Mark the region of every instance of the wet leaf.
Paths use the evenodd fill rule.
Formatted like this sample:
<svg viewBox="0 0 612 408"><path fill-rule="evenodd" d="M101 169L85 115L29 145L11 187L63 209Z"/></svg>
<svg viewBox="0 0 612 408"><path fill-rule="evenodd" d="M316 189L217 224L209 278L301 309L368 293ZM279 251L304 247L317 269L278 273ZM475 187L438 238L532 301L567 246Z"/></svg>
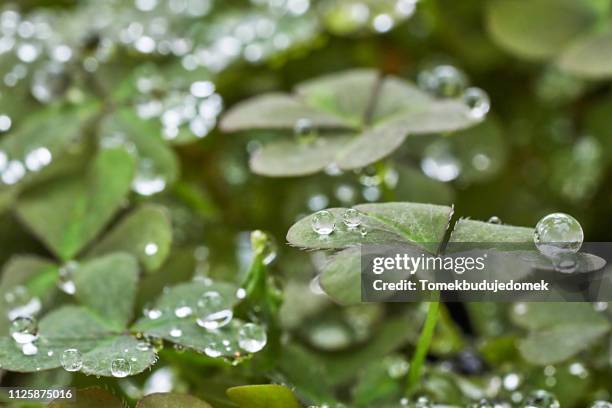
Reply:
<svg viewBox="0 0 612 408"><path fill-rule="evenodd" d="M575 41L564 50L559 59L559 66L566 71L579 77L593 79L602 79L612 77L612 31L606 31L592 34L579 39Z"/></svg>
<svg viewBox="0 0 612 408"><path fill-rule="evenodd" d="M227 394L231 400L238 404L242 408L299 408L300 405L291 391L283 385L269 384L263 385L252 385L233 387L227 390Z"/></svg>
<svg viewBox="0 0 612 408"><path fill-rule="evenodd" d="M74 256L98 234L119 208L129 190L133 175L133 159L124 149L108 149L100 152L86 175L79 177L62 178L36 187L25 194L18 200L17 213L25 224L61 259L68 260Z"/></svg>
<svg viewBox="0 0 612 408"><path fill-rule="evenodd" d="M577 36L589 28L595 22L595 12L585 0L497 0L488 4L487 13L487 23L489 31L496 42L502 47L512 53L525 58L538 60L552 57L558 54Z"/></svg>
<svg viewBox="0 0 612 408"><path fill-rule="evenodd" d="M136 404L136 408L212 408L209 404L199 399L189 395L173 393L155 393L146 396Z"/></svg>
<svg viewBox="0 0 612 408"><path fill-rule="evenodd" d="M147 204L135 209L118 222L110 231L87 252L87 257L94 257L114 252L128 252L137 257L146 270L150 272L157 270L164 262L169 254L172 241L172 232L169 215L163 206Z"/></svg>

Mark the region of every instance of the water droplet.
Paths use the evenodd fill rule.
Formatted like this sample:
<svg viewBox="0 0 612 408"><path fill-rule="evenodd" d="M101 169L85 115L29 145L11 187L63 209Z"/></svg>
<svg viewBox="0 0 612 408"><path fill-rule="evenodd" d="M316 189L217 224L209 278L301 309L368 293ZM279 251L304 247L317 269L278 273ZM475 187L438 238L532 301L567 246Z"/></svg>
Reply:
<svg viewBox="0 0 612 408"><path fill-rule="evenodd" d="M480 119L484 118L490 109L490 100L488 94L483 90L479 88L475 87L471 87L466 89L462 97L462 99L465 104L469 109L469 116L475 119Z"/></svg>
<svg viewBox="0 0 612 408"><path fill-rule="evenodd" d="M246 290L243 288L238 288L236 291L236 298L240 300L244 299L246 296Z"/></svg>
<svg viewBox="0 0 612 408"><path fill-rule="evenodd" d="M293 132L294 130L294 136L302 143L313 143L317 136L317 132L313 125L312 121L307 118L300 118L295 122Z"/></svg>
<svg viewBox="0 0 612 408"><path fill-rule="evenodd" d="M589 407L592 408L612 408L612 403L607 401L596 401Z"/></svg>
<svg viewBox="0 0 612 408"><path fill-rule="evenodd" d="M276 242L273 237L268 234L267 233L267 237L265 241L265 246L264 246L262 255L263 255L262 261L264 265L268 265L272 263L276 259L277 255L278 249Z"/></svg>
<svg viewBox="0 0 612 408"><path fill-rule="evenodd" d="M131 365L129 361L123 358L115 358L111 363L111 372L112 376L118 378L122 378L126 377L131 374Z"/></svg>
<svg viewBox="0 0 612 408"><path fill-rule="evenodd" d="M174 338L178 338L182 336L182 330L178 328L172 328L169 333L170 336Z"/></svg>
<svg viewBox="0 0 612 408"><path fill-rule="evenodd" d="M33 316L41 310L42 304L38 297L32 297L26 287L19 285L4 294L4 298L7 308L7 316L11 321L21 316Z"/></svg>
<svg viewBox="0 0 612 408"><path fill-rule="evenodd" d="M433 68L433 69L424 71L419 74L417 80L420 87L426 91L431 93L439 97L443 97L447 98L458 97L462 95L467 84L467 79L464 73L455 67L448 65L441 65Z"/></svg>
<svg viewBox="0 0 612 408"><path fill-rule="evenodd" d="M180 318L184 318L191 315L192 314L192 310L191 307L187 306L180 306L182 307L177 307L174 312L176 317Z"/></svg>
<svg viewBox="0 0 612 408"><path fill-rule="evenodd" d="M568 371L573 375L583 379L587 377L588 377L588 372L586 368L583 364L579 362L575 362L575 363L570 364Z"/></svg>
<svg viewBox="0 0 612 408"><path fill-rule="evenodd" d="M64 292L70 295L74 295L76 292L76 287L74 281L74 274L79 267L79 263L75 261L69 261L61 266L58 271L58 287Z"/></svg>
<svg viewBox="0 0 612 408"><path fill-rule="evenodd" d="M154 320L155 320L161 317L163 313L162 312L161 310L157 309L151 309L145 311L145 314L149 319Z"/></svg>
<svg viewBox="0 0 612 408"><path fill-rule="evenodd" d="M223 349L224 347L221 343L214 341L213 341L205 347L204 351L207 356L214 358L220 357L223 353Z"/></svg>
<svg viewBox="0 0 612 408"><path fill-rule="evenodd" d="M139 160L139 166L138 171L132 183L132 190L141 195L146 196L150 196L158 193L162 191L166 188L166 179L160 174L159 174L155 168L154 163L151 159L143 159L145 158Z"/></svg>
<svg viewBox="0 0 612 408"><path fill-rule="evenodd" d="M158 251L158 246L156 243L150 242L146 244L145 247L144 251L146 255L151 256L155 255Z"/></svg>
<svg viewBox="0 0 612 408"><path fill-rule="evenodd" d="M44 147L40 147L32 150L26 154L25 159L25 164L28 170L35 172L40 170L51 163L52 159L52 155L49 149Z"/></svg>
<svg viewBox="0 0 612 408"><path fill-rule="evenodd" d="M23 355L29 356L36 355L38 352L38 347L33 343L24 343L26 344L22 344L22 351Z"/></svg>
<svg viewBox="0 0 612 408"><path fill-rule="evenodd" d="M259 325L252 323L246 323L240 328L238 338L238 343L241 348L250 353L255 353L263 349L267 342L267 335L263 327Z"/></svg>
<svg viewBox="0 0 612 408"><path fill-rule="evenodd" d="M335 229L335 219L332 213L326 210L322 210L314 214L311 222L313 231L320 235L324 235L325 236L331 234Z"/></svg>
<svg viewBox="0 0 612 408"><path fill-rule="evenodd" d="M0 114L0 133L6 132L10 129L12 125L12 121L10 117L8 115L4 114Z"/></svg>
<svg viewBox="0 0 612 408"><path fill-rule="evenodd" d="M361 214L356 210L351 208L345 211L343 215L343 221L345 225L349 228L354 228L358 227L361 223L362 222L361 218Z"/></svg>
<svg viewBox="0 0 612 408"><path fill-rule="evenodd" d="M70 348L63 351L62 355L60 357L60 362L62 366L66 371L73 372L79 371L83 367L83 362L82 355L80 351L74 348Z"/></svg>
<svg viewBox="0 0 612 408"><path fill-rule="evenodd" d="M38 338L38 327L36 319L30 316L19 316L12 321L10 329L10 333L15 342L19 344L25 344L30 343L34 341Z"/></svg>
<svg viewBox="0 0 612 408"><path fill-rule="evenodd" d="M204 293L197 303L198 309L198 313L197 324L202 327L209 330L214 330L225 326L233 319L233 311L227 306L225 304L224 300L218 292L214 291L210 291L205 293Z"/></svg>
<svg viewBox="0 0 612 408"><path fill-rule="evenodd" d="M519 375L515 373L508 373L503 379L503 385L505 389L509 391L513 391L517 389L519 387L521 380Z"/></svg>
<svg viewBox="0 0 612 408"><path fill-rule="evenodd" d="M416 401L414 405L415 408L433 408L434 405L432 403L428 398L424 397L419 397Z"/></svg>
<svg viewBox="0 0 612 408"><path fill-rule="evenodd" d="M372 24L375 30L380 33L385 33L392 29L395 23L393 19L390 15L386 14L381 14L376 16L373 20Z"/></svg>
<svg viewBox="0 0 612 408"><path fill-rule="evenodd" d="M570 215L562 213L552 213L542 218L536 225L534 235L534 242L539 251L546 257L553 258L563 254L570 254L578 252L583 242L584 236L582 228L579 222Z"/></svg>
<svg viewBox="0 0 612 408"><path fill-rule="evenodd" d="M456 179L461 174L461 164L450 150L450 146L444 142L433 143L425 149L424 156L421 161L421 168L424 174L431 178L444 182L448 182Z"/></svg>
<svg viewBox="0 0 612 408"><path fill-rule="evenodd" d="M142 342L138 342L136 346L136 349L140 351L146 351L150 350L151 346L148 341L140 341Z"/></svg>
<svg viewBox="0 0 612 408"><path fill-rule="evenodd" d="M7 163L6 167L2 170L1 179L4 184L11 185L15 184L21 180L26 174L26 170L23 164L19 161L15 160L12 160Z"/></svg>
<svg viewBox="0 0 612 408"><path fill-rule="evenodd" d="M546 391L542 390L537 390L530 394L527 398L522 408L559 408L560 404L554 395Z"/></svg>
<svg viewBox="0 0 612 408"><path fill-rule="evenodd" d="M366 237L368 232L367 228L362 226L359 231L362 237Z"/></svg>
<svg viewBox="0 0 612 408"><path fill-rule="evenodd" d="M491 216L488 220L487 222L491 224L495 224L497 225L502 224L502 222L500 218L496 216Z"/></svg>
<svg viewBox="0 0 612 408"><path fill-rule="evenodd" d="M403 377L408 373L409 367L409 363L405 359L395 356L397 357L388 357L386 363L388 376L393 379L399 379Z"/></svg>

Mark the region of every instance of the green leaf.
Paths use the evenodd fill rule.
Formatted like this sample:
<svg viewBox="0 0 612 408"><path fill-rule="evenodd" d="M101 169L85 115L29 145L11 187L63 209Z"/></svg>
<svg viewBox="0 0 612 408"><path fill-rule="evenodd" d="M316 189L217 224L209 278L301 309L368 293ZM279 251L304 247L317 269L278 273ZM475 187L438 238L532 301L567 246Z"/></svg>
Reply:
<svg viewBox="0 0 612 408"><path fill-rule="evenodd" d="M81 131L84 123L91 119L97 106L84 104L81 108L68 110L59 108L52 108L33 115L15 131L0 139L0 151L5 153L8 161L15 161L25 172L23 177L18 180L18 185L26 184L34 180L40 180L42 175L47 177L52 171L68 164L61 159L69 154L69 150L81 140ZM43 156L29 155L37 149L45 149L49 157ZM13 184L8 185L4 179L0 181L0 190L14 186ZM72 159L67 162L76 160Z"/></svg>
<svg viewBox="0 0 612 408"><path fill-rule="evenodd" d="M361 302L361 252L359 247L350 247L332 256L324 268L320 278L320 285L325 292L337 302L343 305L357 304Z"/></svg>
<svg viewBox="0 0 612 408"><path fill-rule="evenodd" d="M161 312L161 316L154 318L147 316L140 318L131 329L140 332L146 335L164 339L171 342L200 352L205 353L212 343L220 344L225 340L230 342L221 351L221 356L234 357L239 350L237 342L238 333L242 325L241 321L233 319L231 323L219 329L211 331L201 327L196 324L198 312L198 301L204 293L214 291L220 294L227 308L231 310L238 300L235 294L237 288L231 284L223 283L208 284L204 282L195 281L178 285L166 290L154 305L154 309ZM176 310L182 307L190 308L191 314L185 317L177 317Z"/></svg>
<svg viewBox="0 0 612 408"><path fill-rule="evenodd" d="M254 97L238 104L233 107L225 114L220 123L222 131L231 132L256 129L293 129L297 121L301 119L309 119L315 128L345 128L350 126L346 121L329 113L320 111L307 105L302 101L287 94L273 93Z"/></svg>
<svg viewBox="0 0 612 408"><path fill-rule="evenodd" d="M346 144L350 142L350 138L338 136L336 137L322 138L318 138L311 143L304 143L297 141L290 140L274 142L268 144L259 149L251 156L250 163L251 169L258 174L268 176L301 176L315 173L320 171L335 161L336 156Z"/></svg>
<svg viewBox="0 0 612 408"><path fill-rule="evenodd" d="M604 335L609 332L609 324L599 324L574 322L560 324L545 330L531 333L528 337L519 342L519 349L523 357L532 364L545 365L556 364L564 361L587 349Z"/></svg>
<svg viewBox="0 0 612 408"><path fill-rule="evenodd" d="M1 276L0 285L0 299L6 299L8 294L13 292L18 288L26 291L26 303L20 302L13 304L9 304L5 301L0 302L0 334L6 334L8 325L11 320L21 315L36 315L45 304L49 303L52 299L57 278L57 266L48 260L34 256L21 256L17 255L12 257L4 266Z"/></svg>
<svg viewBox="0 0 612 408"><path fill-rule="evenodd" d="M489 242L492 248L497 243L533 243L533 236L534 230L531 228L512 226L467 219L460 219L456 223L451 235L449 243L479 243L487 246Z"/></svg>
<svg viewBox="0 0 612 408"><path fill-rule="evenodd" d="M296 223L288 230L287 239L290 244L298 247L312 249L339 249L362 244L386 244L395 243L421 246L432 252L436 251L446 231L452 211L451 207L426 204L410 203L381 203L379 204L364 204L353 207L361 213L362 226L366 228L367 233L364 237L358 230L347 228L342 221L342 215L346 209L340 208L332 208L327 210L334 215L336 222L336 227L333 233L328 236L321 236L312 230L312 220L314 214L307 216Z"/></svg>
<svg viewBox="0 0 612 408"><path fill-rule="evenodd" d="M62 260L69 260L94 238L118 210L130 188L134 170L132 157L123 149L105 149L100 152L85 176L64 178L39 186L23 195L18 202L17 213L26 225Z"/></svg>
<svg viewBox="0 0 612 408"><path fill-rule="evenodd" d="M75 401L55 400L49 404L48 408L124 408L123 403L116 397L104 389L92 387L93 388L88 388L76 390Z"/></svg>
<svg viewBox="0 0 612 408"><path fill-rule="evenodd" d="M136 404L136 408L212 408L209 404L199 399L189 395L173 393L155 393L146 396Z"/></svg>
<svg viewBox="0 0 612 408"><path fill-rule="evenodd" d="M490 34L499 45L510 52L524 58L537 60L546 59L557 55L577 36L589 28L595 21L596 14L593 8L589 6L587 2L580 0L497 0L488 4L487 13L487 23Z"/></svg>
<svg viewBox="0 0 612 408"><path fill-rule="evenodd" d="M98 242L86 253L89 258L116 252L128 252L137 257L146 270L150 272L158 269L166 259L170 251L172 240L172 230L170 218L165 208L158 205L144 205L131 212L120 221Z"/></svg>
<svg viewBox="0 0 612 408"><path fill-rule="evenodd" d="M335 164L346 170L360 168L384 158L397 149L408 135L452 131L469 127L480 121L472 117L466 105L456 100L439 100L425 93L409 82L396 77L381 78L375 70L357 69L328 75L307 81L296 87L296 97L274 93L256 97L241 103L228 112L222 123L222 129L229 131L268 128L279 129L292 129L298 119L310 119L314 127L329 132L318 132L317 141L308 145L290 141L274 142L256 151L251 158L251 169L256 173L268 176L302 176L320 171L329 165ZM346 129L354 131L353 139L349 139Z"/></svg>
<svg viewBox="0 0 612 408"><path fill-rule="evenodd" d="M367 69L356 69L327 75L303 82L296 87L296 92L308 105L341 118L354 127L361 127L365 122L365 116L374 96L379 80L379 75L376 71Z"/></svg>
<svg viewBox="0 0 612 408"><path fill-rule="evenodd" d="M83 307L71 306L64 306L46 315L39 323L39 337L35 344L38 348L38 352L34 355L24 355L12 338L8 337L0 338L0 365L6 370L21 372L33 372L61 367L60 358L64 350L71 348L76 348L81 352L83 364L81 372L90 375L111 376L111 362L118 358L122 358L130 362L132 375L140 373L156 361L155 353L151 348L144 350L138 347L139 340L131 336L118 333L114 327L110 326L99 316Z"/></svg>
<svg viewBox="0 0 612 408"><path fill-rule="evenodd" d="M584 323L594 325L605 325L607 321L603 315L595 311L590 303L564 302L543 302L541 303L518 303L512 310L512 320L519 326L532 330L545 329L557 325L567 323Z"/></svg>
<svg viewBox="0 0 612 408"><path fill-rule="evenodd" d="M560 67L566 71L579 77L591 79L602 79L612 77L612 31L606 31L592 34L579 39L575 41L567 47L561 55L558 62Z"/></svg>
<svg viewBox="0 0 612 408"><path fill-rule="evenodd" d="M179 174L179 165L177 157L173 150L167 146L166 141L162 138L159 125L153 121L140 119L132 108L124 108L106 117L101 123L99 132L102 145L105 138L120 138L129 148L133 148L139 162L139 168L145 168L147 172L152 172L161 177L167 185L174 183Z"/></svg>
<svg viewBox="0 0 612 408"><path fill-rule="evenodd" d="M81 304L85 305L119 330L124 327L131 318L138 282L138 265L136 259L128 254L116 253L97 258L87 262L78 267L74 274L74 278L76 289L75 295Z"/></svg>
<svg viewBox="0 0 612 408"><path fill-rule="evenodd" d="M233 387L227 390L227 394L230 399L239 405L240 408L299 408L300 405L291 391L286 387L282 385L270 384L252 385Z"/></svg>

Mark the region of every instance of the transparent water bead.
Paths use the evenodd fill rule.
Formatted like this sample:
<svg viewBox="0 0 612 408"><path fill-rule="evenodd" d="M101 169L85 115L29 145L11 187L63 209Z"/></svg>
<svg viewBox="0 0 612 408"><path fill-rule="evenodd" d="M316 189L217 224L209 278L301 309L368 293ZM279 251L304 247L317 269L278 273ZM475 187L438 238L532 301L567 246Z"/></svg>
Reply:
<svg viewBox="0 0 612 408"><path fill-rule="evenodd" d="M415 408L433 408L434 406L433 404L428 398L424 397L419 397L416 401L414 405Z"/></svg>
<svg viewBox="0 0 612 408"><path fill-rule="evenodd" d="M361 214L356 210L351 208L352 209L347 209L343 214L343 223L349 228L355 228L362 224Z"/></svg>
<svg viewBox="0 0 612 408"><path fill-rule="evenodd" d="M311 221L313 231L320 235L330 235L335 229L335 219L334 215L330 212L326 210L322 210L314 214Z"/></svg>
<svg viewBox="0 0 612 408"><path fill-rule="evenodd" d="M12 124L12 120L9 115L4 114L0 114L0 133L6 132L11 129Z"/></svg>
<svg viewBox="0 0 612 408"><path fill-rule="evenodd" d="M33 316L41 310L42 304L39 298L31 295L26 287L19 285L5 293L4 297L5 305L6 303L7 316L11 321L21 316Z"/></svg>
<svg viewBox="0 0 612 408"><path fill-rule="evenodd" d="M293 131L295 137L301 142L308 143L313 142L317 135L316 129L315 129L311 120L307 118L301 118L295 121Z"/></svg>
<svg viewBox="0 0 612 408"><path fill-rule="evenodd" d="M525 401L523 408L560 408L560 404L554 395L544 390L537 390L530 394Z"/></svg>
<svg viewBox="0 0 612 408"><path fill-rule="evenodd" d="M225 303L221 295L215 291L211 291L204 293L197 303L198 311L197 324L202 327L208 330L214 330L226 326L233 319L233 312Z"/></svg>
<svg viewBox="0 0 612 408"><path fill-rule="evenodd" d="M255 353L259 351L264 348L267 342L267 335L265 330L262 326L252 323L245 323L239 331L238 342L239 346L244 350L250 353Z"/></svg>
<svg viewBox="0 0 612 408"><path fill-rule="evenodd" d="M131 374L131 363L127 360L123 358L115 358L111 363L111 372L112 376L118 378L122 378L126 377Z"/></svg>
<svg viewBox="0 0 612 408"><path fill-rule="evenodd" d="M31 343L38 338L38 327L36 319L30 316L19 316L12 321L10 329L10 333L15 342L19 344L24 344Z"/></svg>
<svg viewBox="0 0 612 408"><path fill-rule="evenodd" d="M542 255L550 258L554 258L563 255L572 254L578 252L582 245L584 237L584 233L580 224L577 220L568 214L560 213L552 213L542 218L536 225L534 235L534 243Z"/></svg>
<svg viewBox="0 0 612 408"><path fill-rule="evenodd" d="M150 242L145 245L144 251L146 255L151 256L157 254L158 250L158 246L157 244L153 242Z"/></svg>
<svg viewBox="0 0 612 408"><path fill-rule="evenodd" d="M79 371L83 365L83 361L81 352L78 349L72 348L63 351L60 357L60 362L62 366L66 371L73 372Z"/></svg>
<svg viewBox="0 0 612 408"><path fill-rule="evenodd" d="M502 222L500 218L496 216L493 216L489 218L487 222L491 224L499 225L503 223Z"/></svg>
<svg viewBox="0 0 612 408"><path fill-rule="evenodd" d="M214 358L220 357L223 353L224 347L222 343L221 342L213 341L205 347L204 351L207 356Z"/></svg>
<svg viewBox="0 0 612 408"><path fill-rule="evenodd" d="M79 263L75 261L69 261L61 266L58 271L58 287L64 292L70 295L74 295L76 292L76 286L74 282L74 274L79 267Z"/></svg>
<svg viewBox="0 0 612 408"><path fill-rule="evenodd" d="M26 344L22 344L21 349L22 347L22 354L28 356L36 355L38 352L38 347L33 343L24 343Z"/></svg>
<svg viewBox="0 0 612 408"><path fill-rule="evenodd" d="M589 407L592 408L612 408L612 403L607 401L596 401Z"/></svg>
<svg viewBox="0 0 612 408"><path fill-rule="evenodd" d="M484 118L490 109L490 99L487 93L483 90L479 88L475 87L471 87L466 89L462 96L462 100L469 109L469 116L475 119L480 119Z"/></svg>
<svg viewBox="0 0 612 408"><path fill-rule="evenodd" d="M424 174L433 179L444 182L448 182L456 179L461 174L461 164L458 159L454 156L450 150L450 148L446 142L439 143L433 143L425 149L424 156L421 161L421 168Z"/></svg>
<svg viewBox="0 0 612 408"><path fill-rule="evenodd" d="M182 330L178 328L172 328L169 333L170 336L174 338L178 338L182 336Z"/></svg>
<svg viewBox="0 0 612 408"><path fill-rule="evenodd" d="M153 161L149 159L141 159L139 163L139 169L132 183L132 190L138 194L145 196L150 196L159 193L165 189L167 184L165 178L156 171Z"/></svg>
<svg viewBox="0 0 612 408"><path fill-rule="evenodd" d="M441 97L449 98L452 97L458 97L462 95L467 85L467 79L464 73L455 67L450 65L440 65L429 70L423 71L418 75L417 82L422 89L435 95Z"/></svg>
<svg viewBox="0 0 612 408"><path fill-rule="evenodd" d="M177 307L174 312L176 317L180 318L184 318L190 316L193 312L191 308L192 307L186 306L179 306L181 307Z"/></svg>
<svg viewBox="0 0 612 408"><path fill-rule="evenodd" d="M502 405L495 403L489 401L485 399L483 399L478 402L471 405L470 408L502 408Z"/></svg>
<svg viewBox="0 0 612 408"><path fill-rule="evenodd" d="M16 160L10 160L0 174L0 178L4 184L9 185L15 184L21 180L26 174L26 169L20 161Z"/></svg>

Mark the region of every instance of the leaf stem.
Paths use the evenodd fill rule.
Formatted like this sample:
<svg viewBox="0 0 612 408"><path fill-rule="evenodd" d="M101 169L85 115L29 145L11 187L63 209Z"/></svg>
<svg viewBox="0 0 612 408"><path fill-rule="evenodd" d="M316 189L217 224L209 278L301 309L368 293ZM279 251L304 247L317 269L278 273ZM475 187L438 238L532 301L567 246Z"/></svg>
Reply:
<svg viewBox="0 0 612 408"><path fill-rule="evenodd" d="M433 337L439 314L440 302L438 301L434 301L428 303L428 309L426 319L419 337L414 355L411 362L408 374L406 393L408 395L412 394L419 382L423 366Z"/></svg>

